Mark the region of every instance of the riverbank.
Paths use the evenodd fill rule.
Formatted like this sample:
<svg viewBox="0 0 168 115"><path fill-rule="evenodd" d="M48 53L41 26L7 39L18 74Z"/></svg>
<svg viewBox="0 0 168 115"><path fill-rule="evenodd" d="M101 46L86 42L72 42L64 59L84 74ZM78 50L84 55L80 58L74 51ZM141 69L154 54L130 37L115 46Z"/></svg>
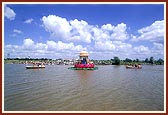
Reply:
<svg viewBox="0 0 168 115"><path fill-rule="evenodd" d="M4 59L4 63L7 64L29 64L39 62L45 63L43 64L48 65L74 65L75 61L74 59L54 59L56 60L43 58L39 59L27 59L29 58L19 59L15 58L13 59ZM132 65L136 64L147 65L164 65L164 61L160 59L158 60L154 60L153 63L150 63L148 60L148 62L144 60L141 61L137 60L119 60L121 61L117 64L113 62L115 62L115 60L90 60L96 65Z"/></svg>

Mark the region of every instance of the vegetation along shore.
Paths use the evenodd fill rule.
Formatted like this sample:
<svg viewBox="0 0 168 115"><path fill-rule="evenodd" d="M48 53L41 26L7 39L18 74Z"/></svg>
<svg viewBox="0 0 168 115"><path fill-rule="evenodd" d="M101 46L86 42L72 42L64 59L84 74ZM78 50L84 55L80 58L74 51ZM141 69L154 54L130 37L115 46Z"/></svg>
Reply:
<svg viewBox="0 0 168 115"><path fill-rule="evenodd" d="M95 65L123 65L140 64L147 64L158 65L162 65L164 64L164 60L160 58L161 59L154 59L154 57L147 58L144 60L135 59L131 59L127 58L123 60L119 59L119 57L113 57L112 59L106 60L95 60L91 59L91 61L93 61ZM56 59L40 58L6 58L5 60L4 58L4 63L7 64L27 64L37 62L42 62L46 65L73 65L75 61L75 59Z"/></svg>

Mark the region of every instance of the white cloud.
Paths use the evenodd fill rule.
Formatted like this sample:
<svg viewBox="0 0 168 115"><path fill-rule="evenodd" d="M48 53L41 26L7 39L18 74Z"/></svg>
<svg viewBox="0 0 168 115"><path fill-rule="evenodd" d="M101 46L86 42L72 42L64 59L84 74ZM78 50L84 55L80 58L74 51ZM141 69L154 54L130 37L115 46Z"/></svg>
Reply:
<svg viewBox="0 0 168 115"><path fill-rule="evenodd" d="M76 18L75 20L71 20L70 22L71 28L72 26L71 37L70 36L71 40L78 40L79 42L79 40L83 42L90 43L91 43L91 38L92 36L90 30L91 26L90 25L89 26L87 22L82 20L80 21L79 22Z"/></svg>
<svg viewBox="0 0 168 115"><path fill-rule="evenodd" d="M117 51L124 53L122 52L127 53L131 51L132 51L132 45L128 43L126 43L119 41L115 41L113 42L116 47L116 51L119 52Z"/></svg>
<svg viewBox="0 0 168 115"><path fill-rule="evenodd" d="M35 45L33 40L29 38L25 39L24 39L23 43L23 47L25 50L29 49L27 50L34 49L34 45Z"/></svg>
<svg viewBox="0 0 168 115"><path fill-rule="evenodd" d="M151 52L155 57L160 56L162 55L163 57L164 53L164 48L163 44L159 43L155 43L154 41L153 46L151 49Z"/></svg>
<svg viewBox="0 0 168 115"><path fill-rule="evenodd" d="M106 41L104 42L95 42L95 50L104 51L114 51L115 49L115 45L111 42L113 41Z"/></svg>
<svg viewBox="0 0 168 115"><path fill-rule="evenodd" d="M109 41L110 40L110 35L109 32L105 30L105 27L101 27L104 28L103 30L97 27L93 27L91 31L93 34L92 38L94 41L103 42L103 41ZM104 31L103 31L104 30Z"/></svg>
<svg viewBox="0 0 168 115"><path fill-rule="evenodd" d="M5 5L4 8L4 16L10 20L14 20L16 15L16 13L10 8Z"/></svg>
<svg viewBox="0 0 168 115"><path fill-rule="evenodd" d="M103 25L101 28L102 30L111 31L114 29L114 28L115 27L110 24L105 24L107 25Z"/></svg>
<svg viewBox="0 0 168 115"><path fill-rule="evenodd" d="M138 30L138 34L139 32L140 36L133 36L132 41L153 41L151 42L156 41L163 41L164 39L164 31L165 33L164 28L164 20L160 21L156 21L152 24L151 25Z"/></svg>
<svg viewBox="0 0 168 115"><path fill-rule="evenodd" d="M22 32L21 30L15 29L14 28L13 32L19 34L23 33Z"/></svg>
<svg viewBox="0 0 168 115"><path fill-rule="evenodd" d="M64 43L61 41L56 42L52 41L47 41L47 45L46 43L48 49L46 50L60 51L60 52L64 51L68 51L69 53L69 51L78 52L84 49L81 45L79 45L75 46L72 42L70 43Z"/></svg>
<svg viewBox="0 0 168 115"><path fill-rule="evenodd" d="M50 32L51 34L57 38L68 39L70 36L70 32L72 28L69 23L65 18L62 18L58 16L52 15L47 16L49 17L44 16L42 17L42 21L46 31Z"/></svg>
<svg viewBox="0 0 168 115"><path fill-rule="evenodd" d="M45 43L38 43L34 42L31 38L27 38L23 40L23 44L21 46L8 44L9 45L5 45L5 54L12 53L10 54L16 57L26 57L30 56L36 58L44 57L51 58L61 58L56 54L59 54L59 56L72 56L76 54L78 51L78 53L84 49L85 48L80 45L75 45L71 42L72 43L64 43L61 41L56 42L54 41L48 41Z"/></svg>
<svg viewBox="0 0 168 115"><path fill-rule="evenodd" d="M115 27L113 29L113 33L111 34L111 38L117 40L123 41L129 38L128 37L126 30L127 28L126 24L122 23L120 24L119 24Z"/></svg>
<svg viewBox="0 0 168 115"><path fill-rule="evenodd" d="M33 18L32 18L25 20L24 23L31 24L33 20Z"/></svg>
<svg viewBox="0 0 168 115"><path fill-rule="evenodd" d="M153 49L158 49L163 51L164 47L163 44L159 43L155 43L154 41L153 45L154 45Z"/></svg>
<svg viewBox="0 0 168 115"><path fill-rule="evenodd" d="M39 43L34 41L30 38L24 39L23 45L19 46L15 45L16 46L8 44L4 47L8 50L4 50L10 53L10 51L21 57L23 53L23 55L29 55L25 53L28 53L32 56L46 56L50 58L52 57L55 58L60 56L64 57L69 56L74 57L72 56L84 49L88 50L90 52L94 55L95 53L95 58L101 58L102 53L103 54L102 58L110 59L116 56L123 58L121 59L130 58L138 58L138 56L141 58L148 57L153 55L163 57L164 51L163 44L161 44L163 40L164 34L163 21L156 21L149 26L138 30L139 35L128 34L127 29L128 29L126 24L122 23L115 25L109 24L105 24L101 26L93 25L89 25L86 21L74 19L75 20L68 20L64 18L54 15L50 15L48 16L42 16L41 20L46 31L50 33L50 34L54 39L46 41L45 43ZM152 43L149 48L148 44L144 45L141 41L145 41L150 43ZM133 42L128 43L129 39L133 41L137 41L136 46L134 46ZM13 32L20 34L21 30L14 29ZM31 23L34 19L30 19L27 23ZM157 42L161 41L161 43Z"/></svg>
<svg viewBox="0 0 168 115"><path fill-rule="evenodd" d="M64 18L54 15L50 15L48 16L43 16L42 18L42 22L45 29L47 31L54 37L57 39L59 39L69 41L78 42L91 43L93 39L93 41L116 40L124 41L129 38L128 37L126 30L127 28L126 24L122 23L117 25L118 26L114 26L110 24L106 24L102 26L99 28L98 26L94 25L89 25L86 21L82 20L80 20L80 21L76 19L68 21L66 18Z"/></svg>
<svg viewBox="0 0 168 115"><path fill-rule="evenodd" d="M144 53L142 54L146 53L144 54L149 53L149 48L142 45L141 45L137 47L134 47L134 51L138 53L138 54L141 53L141 54Z"/></svg>
<svg viewBox="0 0 168 115"><path fill-rule="evenodd" d="M44 57L51 58L70 58L70 59L74 58L78 58L79 52L83 50L84 49L90 52L91 52L90 57L90 59L110 59L114 57L114 56L118 56L121 59L129 58L134 59L138 58L140 59L144 59L147 57L153 56L157 58L162 58L162 57L164 54L164 49L163 44L159 43L153 43L153 46L150 48L146 46L142 45L141 45L134 47L133 48L132 44L121 42L123 41L103 41L105 42L96 41L93 47L84 47L81 45L74 45L74 43L70 42L71 43L67 43L60 41L57 42L53 41L47 41L44 43L39 43L34 41L30 38L28 38L23 40L23 44L21 46L8 44L6 45L5 46L5 55L7 56L8 52L9 53L14 57L27 57L29 56L33 58L40 58Z"/></svg>

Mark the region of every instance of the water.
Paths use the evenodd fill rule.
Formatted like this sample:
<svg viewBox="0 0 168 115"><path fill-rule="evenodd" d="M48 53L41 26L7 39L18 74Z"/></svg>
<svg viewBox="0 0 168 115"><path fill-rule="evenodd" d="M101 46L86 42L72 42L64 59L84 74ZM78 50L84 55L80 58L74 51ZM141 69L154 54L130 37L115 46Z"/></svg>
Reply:
<svg viewBox="0 0 168 115"><path fill-rule="evenodd" d="M164 111L164 66L156 66L144 65L143 68L138 70L134 69L127 69L123 66L99 66L98 65L99 69L94 71L72 70L66 69L71 66L54 65L46 66L46 68L38 70L25 69L25 65L17 64L4 64L4 107L5 111Z"/></svg>

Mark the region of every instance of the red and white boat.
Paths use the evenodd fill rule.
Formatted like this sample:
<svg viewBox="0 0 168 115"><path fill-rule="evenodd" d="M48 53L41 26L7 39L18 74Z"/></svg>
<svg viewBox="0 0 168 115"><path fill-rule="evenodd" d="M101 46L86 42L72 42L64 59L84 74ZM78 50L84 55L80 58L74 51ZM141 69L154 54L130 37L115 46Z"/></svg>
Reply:
<svg viewBox="0 0 168 115"><path fill-rule="evenodd" d="M88 52L84 51L81 51L79 57L79 61L78 59L74 65L74 67L70 67L69 69L78 70L94 70L99 68L97 67L95 67L93 62L89 61L88 56L89 56Z"/></svg>

